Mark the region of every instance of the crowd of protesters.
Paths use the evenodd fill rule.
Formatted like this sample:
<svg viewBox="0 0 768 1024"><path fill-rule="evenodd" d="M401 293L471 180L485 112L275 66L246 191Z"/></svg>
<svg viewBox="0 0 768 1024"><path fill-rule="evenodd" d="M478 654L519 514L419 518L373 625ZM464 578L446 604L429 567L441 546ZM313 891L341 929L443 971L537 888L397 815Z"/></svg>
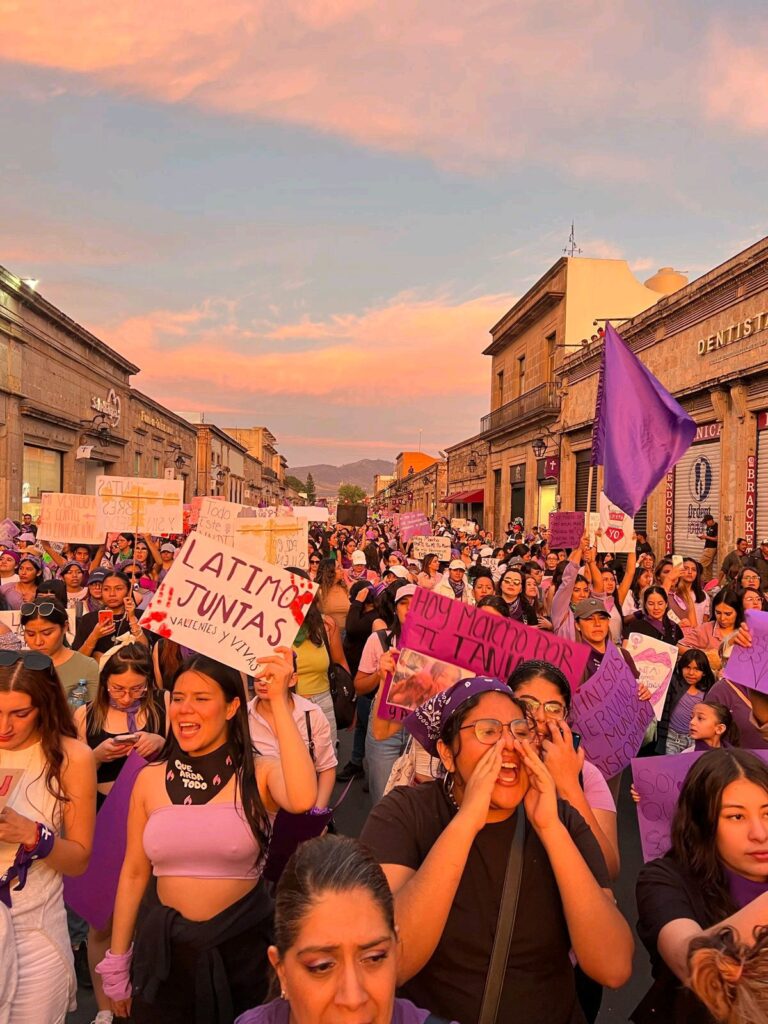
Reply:
<svg viewBox="0 0 768 1024"><path fill-rule="evenodd" d="M622 776L607 778L586 758L570 723L573 688L557 666L525 661L506 679L471 677L447 665L429 697L397 724L377 715L383 683L395 669L403 627L418 588L586 647L585 682L615 646L636 678L639 701L650 699L625 643L635 633L670 644L679 652L660 718L646 733L639 755L691 755L665 855L644 865L637 879L637 931L652 961L653 984L631 1020L749 1023L768 1019L768 763L768 696L728 679L730 654L753 643L744 612L768 608L768 542L751 563L745 551L726 557L719 580L704 582L700 561L653 553L644 534L626 557L602 553L598 537L585 535L572 550L550 550L547 529L515 522L498 538L470 522L455 530L446 518L429 524L437 549L416 560L394 517L381 515L361 527L312 524L306 571L291 566L318 588L292 646L276 648L251 678L142 627L142 616L185 539L121 534L99 546L39 542L30 516L0 542L0 751L0 1024L63 1024L80 985L94 988L97 1024L128 1018L140 1024L392 1024L508 1022L579 1024L597 1019L604 987L619 988L632 976L633 936L612 895L621 870L616 799ZM356 783L368 791L371 809L359 839L336 835L331 810L335 785ZM97 888L111 870L116 880L93 915L82 916L69 900L80 875ZM356 699L352 725L341 719L333 698L339 672L352 678ZM350 758L337 765L340 729L352 729Z"/></svg>

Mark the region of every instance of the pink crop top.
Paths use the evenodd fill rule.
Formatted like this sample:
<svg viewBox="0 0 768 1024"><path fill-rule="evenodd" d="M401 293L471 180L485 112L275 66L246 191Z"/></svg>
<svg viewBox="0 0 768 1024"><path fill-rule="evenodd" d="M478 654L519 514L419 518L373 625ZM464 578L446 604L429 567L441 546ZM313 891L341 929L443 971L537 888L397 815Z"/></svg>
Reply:
<svg viewBox="0 0 768 1024"><path fill-rule="evenodd" d="M201 805L164 805L152 811L145 826L143 837L144 850L152 864L154 876L209 878L258 879L261 872L256 863L260 853L259 845L253 834L241 807L231 803L209 803Z"/></svg>

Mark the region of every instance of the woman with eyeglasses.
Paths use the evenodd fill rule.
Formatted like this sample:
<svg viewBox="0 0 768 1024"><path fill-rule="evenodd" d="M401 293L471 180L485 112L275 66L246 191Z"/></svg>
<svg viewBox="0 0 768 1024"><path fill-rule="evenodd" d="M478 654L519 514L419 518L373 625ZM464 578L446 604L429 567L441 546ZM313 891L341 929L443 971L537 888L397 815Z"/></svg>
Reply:
<svg viewBox="0 0 768 1024"><path fill-rule="evenodd" d="M321 555L313 550L311 550L308 559L308 574L311 581L315 582L321 561Z"/></svg>
<svg viewBox="0 0 768 1024"><path fill-rule="evenodd" d="M372 811L360 837L379 860L393 892L402 946L399 980L404 997L467 1024L476 1024L480 1011L511 847L520 852L522 880L497 1020L525 1020L529 1024L573 1024L581 1019L569 953L573 949L583 970L598 983L618 988L630 977L633 945L630 930L615 906L604 861L597 842L585 821L558 797L554 779L534 749L534 726L525 707L499 679L468 678L429 700L405 719L406 730L434 756L439 756L446 771L445 781L393 789Z"/></svg>
<svg viewBox="0 0 768 1024"><path fill-rule="evenodd" d="M136 612L136 605L131 593L131 580L123 573L112 569L104 578L102 585L102 593L103 609L83 615L78 621L73 647L87 656L92 656L98 662L103 654L111 648L120 637L130 634L135 642L149 644L139 624Z"/></svg>
<svg viewBox="0 0 768 1024"><path fill-rule="evenodd" d="M87 684L89 700L93 700L96 694L99 669L95 660L66 646L66 633L69 627L69 621L66 609L58 600L39 596L34 602L25 603L21 608L21 622L26 646L31 650L50 657L62 688L67 698L83 679Z"/></svg>
<svg viewBox="0 0 768 1024"><path fill-rule="evenodd" d="M74 1009L76 978L63 898L63 875L82 875L88 864L92 846L95 812L95 770L92 752L77 739L69 710L49 657L38 653L0 651L0 769L13 769L22 773L0 815L0 962L0 1019L18 1024L64 1024L68 1009Z"/></svg>
<svg viewBox="0 0 768 1024"><path fill-rule="evenodd" d="M170 699L169 693L155 688L153 665L148 647L138 644L129 644L119 648L101 664L96 696L91 702L76 709L73 716L79 739L92 748L97 768L97 810L102 806L132 751L149 761L154 760L164 746L168 729L167 713ZM110 946L111 920L104 929L89 928L87 946L89 967L99 1013L96 1024L111 1024L110 1000L103 992L100 975L94 970Z"/></svg>
<svg viewBox="0 0 768 1024"><path fill-rule="evenodd" d="M1 587L0 591L6 599L9 609L18 610L23 603L33 601L37 594L38 585L43 581L44 575L42 560L36 555L24 553L19 562L18 569L18 582Z"/></svg>

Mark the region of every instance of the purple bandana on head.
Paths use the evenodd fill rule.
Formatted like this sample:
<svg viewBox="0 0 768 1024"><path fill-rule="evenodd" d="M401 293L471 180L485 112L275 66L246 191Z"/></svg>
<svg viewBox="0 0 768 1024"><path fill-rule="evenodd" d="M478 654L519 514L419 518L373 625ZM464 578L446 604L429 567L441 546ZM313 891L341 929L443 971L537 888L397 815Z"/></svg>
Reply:
<svg viewBox="0 0 768 1024"><path fill-rule="evenodd" d="M437 743L449 718L470 698L488 692L502 692L512 697L509 687L496 678L488 677L473 677L460 681L449 688L434 695L408 715L403 722L404 729L429 753L434 757L438 757Z"/></svg>

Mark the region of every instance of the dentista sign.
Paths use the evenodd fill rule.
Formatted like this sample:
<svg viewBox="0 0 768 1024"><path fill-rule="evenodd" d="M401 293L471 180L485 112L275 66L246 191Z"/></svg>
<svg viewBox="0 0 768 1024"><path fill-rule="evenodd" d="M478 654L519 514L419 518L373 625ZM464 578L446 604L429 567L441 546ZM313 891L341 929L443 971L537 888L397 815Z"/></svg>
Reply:
<svg viewBox="0 0 768 1024"><path fill-rule="evenodd" d="M698 340L697 345L698 356L706 355L734 342L744 340L761 331L768 328L768 310L750 317Z"/></svg>
<svg viewBox="0 0 768 1024"><path fill-rule="evenodd" d="M107 394L106 399L99 396L92 396L91 401L91 409L104 415L112 427L118 427L121 416L121 401L114 389L110 389Z"/></svg>

